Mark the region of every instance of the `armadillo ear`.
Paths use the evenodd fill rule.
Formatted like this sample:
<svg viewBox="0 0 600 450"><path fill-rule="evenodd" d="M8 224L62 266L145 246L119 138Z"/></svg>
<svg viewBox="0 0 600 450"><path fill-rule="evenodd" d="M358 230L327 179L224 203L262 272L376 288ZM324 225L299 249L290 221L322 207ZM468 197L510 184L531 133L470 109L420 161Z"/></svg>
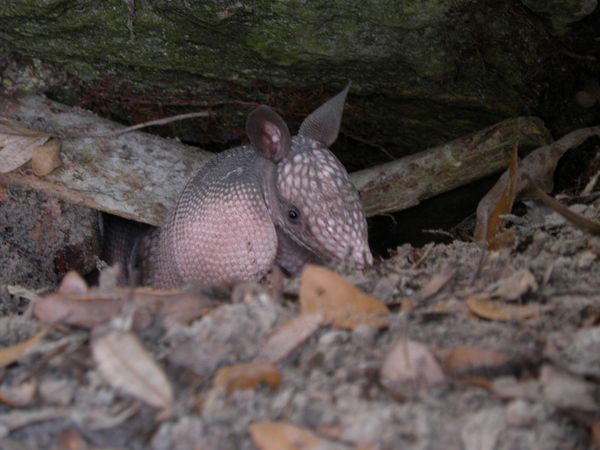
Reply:
<svg viewBox="0 0 600 450"><path fill-rule="evenodd" d="M246 124L246 132L253 146L260 155L267 159L277 162L286 156L290 150L291 140L289 131L287 126L281 117L267 106L262 105L251 112L248 116Z"/></svg>
<svg viewBox="0 0 600 450"><path fill-rule="evenodd" d="M309 115L302 123L299 131L299 135L313 139L323 144L327 147L331 145L337 138L340 127L345 101L351 82L349 82L345 89L329 100Z"/></svg>

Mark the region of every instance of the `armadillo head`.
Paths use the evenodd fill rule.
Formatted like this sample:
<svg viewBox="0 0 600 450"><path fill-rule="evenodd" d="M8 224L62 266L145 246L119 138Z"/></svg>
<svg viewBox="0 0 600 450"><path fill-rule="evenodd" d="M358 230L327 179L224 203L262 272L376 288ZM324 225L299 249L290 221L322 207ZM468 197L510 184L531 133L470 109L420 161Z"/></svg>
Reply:
<svg viewBox="0 0 600 450"><path fill-rule="evenodd" d="M319 259L340 261L350 257L359 269L372 262L372 257L368 244L366 219L358 194L342 164L328 148L336 139L339 131L345 100L350 84L344 90L317 109L304 120L297 135L290 138L287 127L281 118L269 108L263 106L254 111L248 118L247 131L253 145L261 155L269 161L263 165L266 174L264 188L265 201L270 211L278 232L285 234L283 241L291 241L300 247L296 252L287 250L286 258L306 259L306 249Z"/></svg>

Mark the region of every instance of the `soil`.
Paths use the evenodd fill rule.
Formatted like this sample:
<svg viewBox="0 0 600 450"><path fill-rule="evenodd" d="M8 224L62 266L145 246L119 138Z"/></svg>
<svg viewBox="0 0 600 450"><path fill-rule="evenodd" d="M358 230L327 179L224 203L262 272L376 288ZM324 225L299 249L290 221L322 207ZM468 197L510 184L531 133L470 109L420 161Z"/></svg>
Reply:
<svg viewBox="0 0 600 450"><path fill-rule="evenodd" d="M110 448L115 449L448 449L487 450L512 449L591 449L598 445L600 383L600 239L580 231L550 211L530 203L521 217L510 217L515 240L508 248L484 253L478 243L455 240L447 244L428 244L418 249L407 243L397 248L393 257L381 260L363 274L348 275L346 280L389 305L384 327L363 323L350 330L324 324L304 341L300 339L275 363L281 382L223 388L215 378L219 368L258 360L270 336L299 313L298 279L285 280L282 288L245 284L226 292L196 294L220 303L203 316L184 324L155 313L143 328L132 321L132 301L119 309L110 322L91 327L52 325L42 339L14 362L3 362L10 348L46 326L32 311L40 293L14 284L28 285L26 278L4 279L0 291L0 362L1 368L0 399L0 447L4 449ZM571 208L596 221L600 216L600 198L571 198ZM281 432L291 438L286 445L255 424L269 421L284 422L304 429ZM172 389L172 402L162 383L148 382L154 369L134 369L146 359L163 370ZM122 368L101 369L112 358L121 358L135 368L120 375ZM95 295L119 295L107 275ZM116 339L107 356L99 354L104 335ZM424 354L407 369L405 356L412 351ZM479 300L489 300L496 308L478 310ZM43 278L33 274L35 289ZM35 263L22 269L35 272Z"/></svg>

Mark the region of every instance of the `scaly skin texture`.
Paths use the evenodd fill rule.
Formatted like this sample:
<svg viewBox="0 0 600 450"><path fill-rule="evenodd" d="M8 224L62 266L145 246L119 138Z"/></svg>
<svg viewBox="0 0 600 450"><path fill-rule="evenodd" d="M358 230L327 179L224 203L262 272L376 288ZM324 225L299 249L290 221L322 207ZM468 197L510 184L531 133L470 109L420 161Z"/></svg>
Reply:
<svg viewBox="0 0 600 450"><path fill-rule="evenodd" d="M366 220L358 195L341 163L326 147L337 138L347 88L305 119L297 136L291 137L283 120L266 106L259 107L249 115L246 129L252 145L231 149L218 155L201 169L188 183L159 233L151 238L142 266L145 283L164 288L172 287L186 283L217 284L261 279L275 263L290 273L297 273L305 263L350 258L359 269L373 261L368 245Z"/></svg>

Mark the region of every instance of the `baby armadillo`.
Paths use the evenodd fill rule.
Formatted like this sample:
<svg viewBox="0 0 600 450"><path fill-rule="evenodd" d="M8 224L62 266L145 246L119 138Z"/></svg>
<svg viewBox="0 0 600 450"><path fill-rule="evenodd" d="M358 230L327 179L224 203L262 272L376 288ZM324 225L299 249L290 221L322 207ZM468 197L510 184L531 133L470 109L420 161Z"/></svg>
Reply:
<svg viewBox="0 0 600 450"><path fill-rule="evenodd" d="M297 273L305 263L350 258L359 269L373 262L368 244L366 219L358 194L342 165L328 148L337 138L344 105L349 86L309 115L301 125L298 135L291 137L287 126L280 116L267 106L261 106L252 111L247 118L246 132L252 144L230 149L214 157L189 181L162 228L149 246L147 258L142 264L145 283L164 288L188 283L218 284L244 280L259 280L275 264L292 273Z"/></svg>

